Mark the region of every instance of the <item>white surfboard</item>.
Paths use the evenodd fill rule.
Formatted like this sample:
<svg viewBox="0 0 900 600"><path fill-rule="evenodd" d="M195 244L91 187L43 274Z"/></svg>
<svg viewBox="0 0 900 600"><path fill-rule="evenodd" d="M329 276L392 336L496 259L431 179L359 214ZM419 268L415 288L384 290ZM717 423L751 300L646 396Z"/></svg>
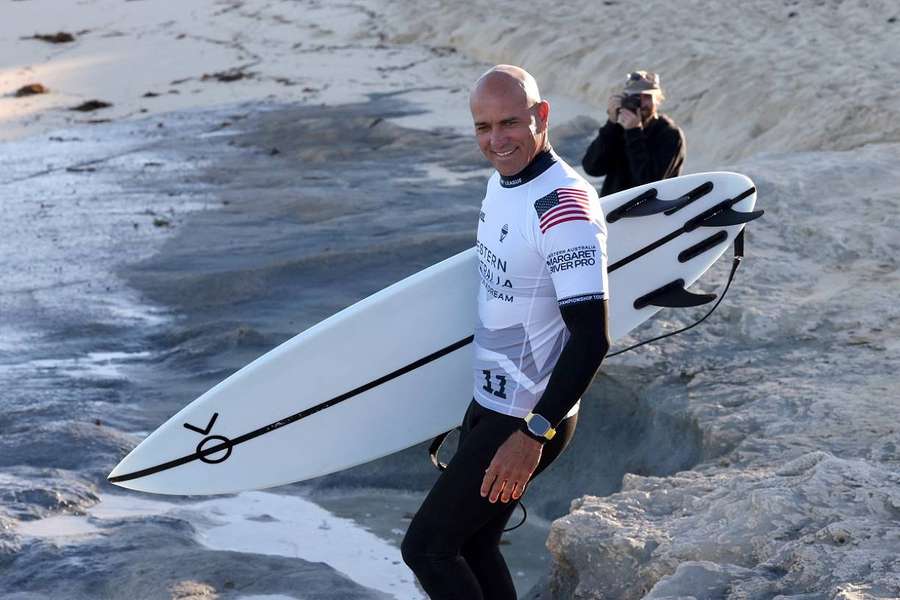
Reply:
<svg viewBox="0 0 900 600"><path fill-rule="evenodd" d="M336 472L405 449L459 425L472 395L472 337L476 324L477 258L474 250L467 250L409 277L353 305L292 338L219 383L163 424L120 462L108 477L112 483L146 492L189 495L226 493L271 487ZM665 306L683 306L711 299L691 296L682 289L697 280L726 250L747 222L762 213L753 211L756 195L752 182L741 174L719 172L695 174L654 183L600 198L608 223L610 333L613 339L620 338Z"/></svg>

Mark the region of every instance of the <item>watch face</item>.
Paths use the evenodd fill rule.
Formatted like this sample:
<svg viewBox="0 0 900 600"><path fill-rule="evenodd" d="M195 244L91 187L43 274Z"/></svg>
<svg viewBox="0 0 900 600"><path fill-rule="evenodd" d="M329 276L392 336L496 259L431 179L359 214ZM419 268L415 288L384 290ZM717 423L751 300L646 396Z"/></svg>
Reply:
<svg viewBox="0 0 900 600"><path fill-rule="evenodd" d="M528 423L528 429L534 434L540 436L545 436L547 432L551 429L551 425L547 419L542 416L534 413Z"/></svg>

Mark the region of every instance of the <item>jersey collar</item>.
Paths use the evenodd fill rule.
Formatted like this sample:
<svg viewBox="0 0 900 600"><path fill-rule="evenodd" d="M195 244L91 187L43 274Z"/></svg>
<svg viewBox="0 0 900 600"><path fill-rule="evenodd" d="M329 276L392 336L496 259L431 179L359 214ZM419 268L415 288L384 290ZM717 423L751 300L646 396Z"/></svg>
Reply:
<svg viewBox="0 0 900 600"><path fill-rule="evenodd" d="M534 158L524 169L512 176L500 176L500 183L502 187L507 188L516 187L527 183L533 180L550 168L558 160L552 149L547 149L537 154Z"/></svg>

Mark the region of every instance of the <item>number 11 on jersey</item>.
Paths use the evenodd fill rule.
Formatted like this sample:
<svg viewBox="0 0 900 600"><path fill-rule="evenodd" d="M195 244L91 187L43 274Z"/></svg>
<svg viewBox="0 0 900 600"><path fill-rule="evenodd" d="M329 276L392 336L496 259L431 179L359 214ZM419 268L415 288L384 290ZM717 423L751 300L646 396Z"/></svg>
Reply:
<svg viewBox="0 0 900 600"><path fill-rule="evenodd" d="M481 388L499 398L506 399L506 394L505 394L507 378L506 375L494 375L493 378L490 370L483 370L482 372L485 378L485 385ZM492 379L495 379L497 383L497 390L492 385Z"/></svg>

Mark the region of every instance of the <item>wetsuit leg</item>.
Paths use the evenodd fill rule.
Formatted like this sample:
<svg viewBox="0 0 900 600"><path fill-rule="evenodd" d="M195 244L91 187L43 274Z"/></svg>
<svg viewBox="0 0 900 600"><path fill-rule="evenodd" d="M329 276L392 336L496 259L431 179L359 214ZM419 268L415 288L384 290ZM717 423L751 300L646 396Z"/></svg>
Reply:
<svg viewBox="0 0 900 600"><path fill-rule="evenodd" d="M507 506L507 510L500 513L467 541L461 549L461 553L472 571L479 584L485 600L515 600L516 596L515 587L507 565L499 547L503 531L519 503L511 501Z"/></svg>
<svg viewBox="0 0 900 600"><path fill-rule="evenodd" d="M432 600L514 600L516 596L510 575L498 547L503 528L515 508L515 503L491 503L479 493L484 474L497 449L519 426L521 420L485 409L473 401L466 414L457 452L428 495L411 523L401 548L404 560L409 565ZM538 472L548 466L564 448L574 430L574 417L564 421L558 428L558 436L545 446Z"/></svg>
<svg viewBox="0 0 900 600"><path fill-rule="evenodd" d="M518 506L518 502L510 502L508 509L490 521L485 526L466 542L462 550L463 555L479 582L485 599L516 599L513 581L499 547L503 532ZM545 445L540 462L532 478L532 481L557 458L569 443L574 434L577 418L577 414L562 422L558 428L558 434L553 440Z"/></svg>

